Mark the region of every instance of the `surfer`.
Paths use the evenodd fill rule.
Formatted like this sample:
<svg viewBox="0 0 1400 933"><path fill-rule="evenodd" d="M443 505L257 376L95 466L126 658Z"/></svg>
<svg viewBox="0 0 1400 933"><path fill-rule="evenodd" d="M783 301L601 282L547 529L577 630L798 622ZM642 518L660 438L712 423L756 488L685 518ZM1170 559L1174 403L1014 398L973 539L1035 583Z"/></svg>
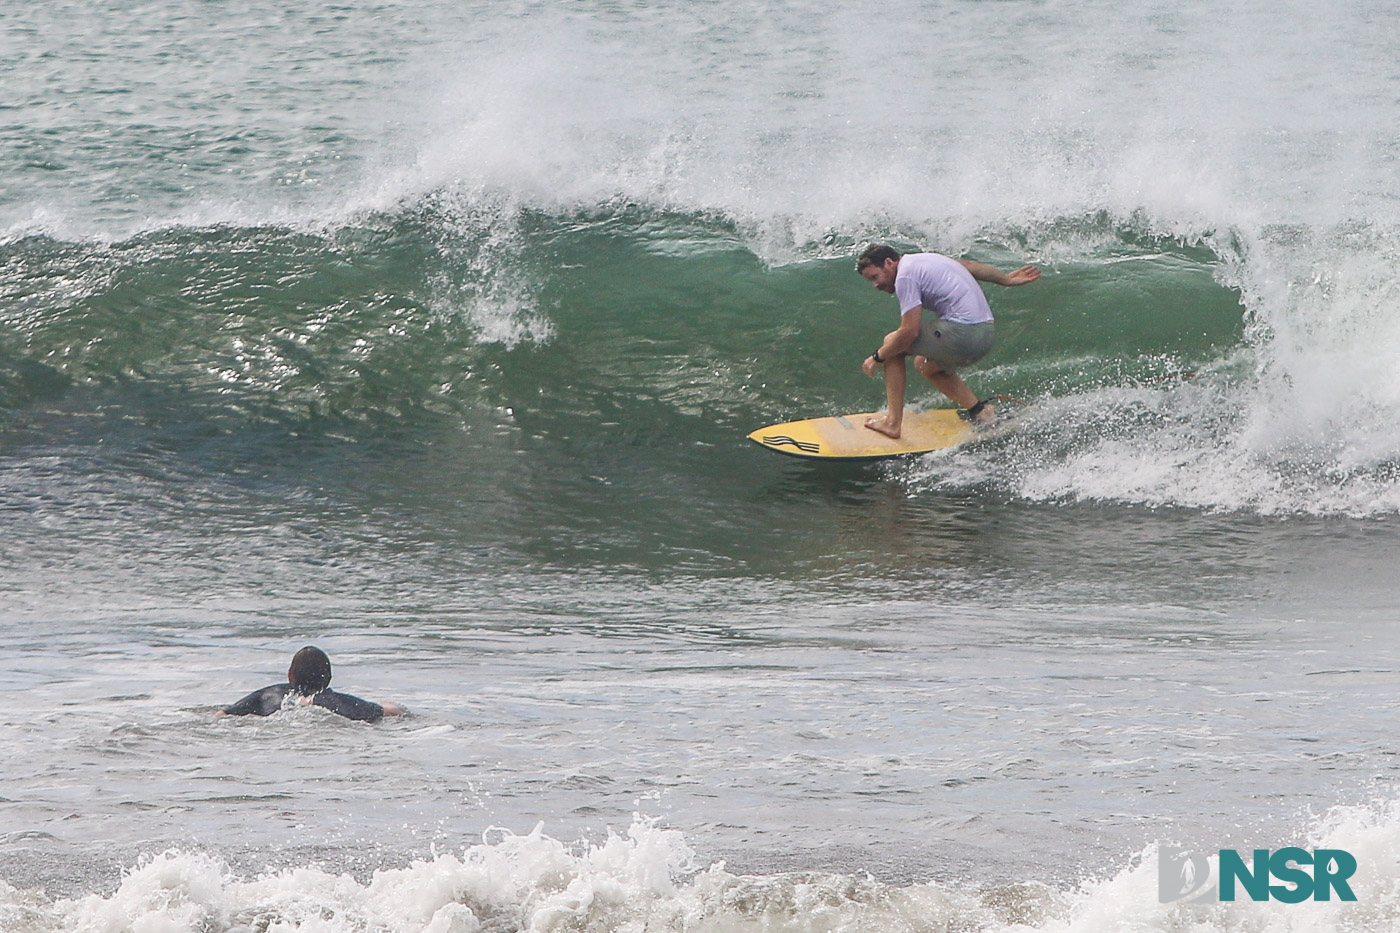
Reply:
<svg viewBox="0 0 1400 933"><path fill-rule="evenodd" d="M214 715L248 715L267 716L282 709L284 701L289 695L294 695L300 705L317 705L354 720L376 722L385 716L402 715L403 709L394 703L379 704L328 689L331 678L331 667L327 654L313 646L306 646L294 655L288 673L288 683L272 685L252 693Z"/></svg>
<svg viewBox="0 0 1400 933"><path fill-rule="evenodd" d="M963 409L961 416L975 423L989 423L996 417L993 407L975 396L956 371L981 359L990 350L995 336L992 312L978 282L990 282L1004 286L1018 286L1038 280L1041 270L1030 264L1008 273L976 261L960 260L933 253L911 253L903 256L888 245L873 245L859 255L856 270L877 289L893 294L899 299L901 318L900 327L886 335L880 347L862 363L865 374L875 376L876 367L883 366L887 398L887 413L866 420L866 427L893 438L900 437L906 387L906 357L913 355L915 368L945 395Z"/></svg>

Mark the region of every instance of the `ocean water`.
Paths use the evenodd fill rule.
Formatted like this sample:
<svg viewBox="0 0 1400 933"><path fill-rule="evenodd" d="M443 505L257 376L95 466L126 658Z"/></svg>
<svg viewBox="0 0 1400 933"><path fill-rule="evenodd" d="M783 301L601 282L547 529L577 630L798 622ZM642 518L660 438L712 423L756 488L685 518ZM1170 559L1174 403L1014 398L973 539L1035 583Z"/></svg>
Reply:
<svg viewBox="0 0 1400 933"><path fill-rule="evenodd" d="M1392 931L1400 914L1400 640L1394 583L1400 548L1399 24L1387 4L934 0L880 5L627 2L51 2L0 11L0 930L4 933L472 933L478 931ZM758 425L881 404L859 361L895 322L894 304L853 273L853 255L875 240L1046 271L1032 287L990 290L999 345L967 378L1017 412L1016 430L964 449L883 465L815 465L773 455L743 440ZM1276 848L1342 848L1357 857L1356 902L1159 904L1157 851ZM280 677L293 651L313 642L331 654L338 689L406 706L410 715L370 726L304 708L259 721L213 717L218 708ZM945 404L928 386L914 386L913 405Z"/></svg>

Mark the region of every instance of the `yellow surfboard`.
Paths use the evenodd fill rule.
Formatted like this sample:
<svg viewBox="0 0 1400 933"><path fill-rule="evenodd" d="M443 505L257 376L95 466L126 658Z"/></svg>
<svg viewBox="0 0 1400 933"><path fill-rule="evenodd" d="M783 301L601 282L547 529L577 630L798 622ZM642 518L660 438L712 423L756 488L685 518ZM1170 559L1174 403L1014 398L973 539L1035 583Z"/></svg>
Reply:
<svg viewBox="0 0 1400 933"><path fill-rule="evenodd" d="M959 417L956 409L934 409L921 412L905 411L899 439L892 439L865 427L865 420L879 413L851 414L796 421L761 428L748 435L749 439L768 449L803 458L833 460L875 460L929 452L956 446L973 439L979 433Z"/></svg>

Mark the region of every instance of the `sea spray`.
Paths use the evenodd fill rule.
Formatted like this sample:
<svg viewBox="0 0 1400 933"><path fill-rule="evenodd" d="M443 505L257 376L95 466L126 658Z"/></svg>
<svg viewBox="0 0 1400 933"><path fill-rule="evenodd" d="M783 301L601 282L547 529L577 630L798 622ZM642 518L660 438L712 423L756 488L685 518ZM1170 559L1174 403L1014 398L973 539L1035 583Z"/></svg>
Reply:
<svg viewBox="0 0 1400 933"><path fill-rule="evenodd" d="M736 876L720 864L699 866L680 834L645 819L597 844L564 845L537 828L524 836L493 829L480 844L374 872L367 882L305 866L241 879L208 854L170 851L146 859L127 873L115 893L47 903L12 888L0 890L0 908L15 933L117 933L124 930L158 930L170 933L240 933L255 930L319 933L475 933L479 931L627 930L800 933L870 930L1084 933L1194 929L1202 933L1380 931L1396 908L1400 861L1394 805L1336 808L1314 822L1307 835L1320 845L1346 844L1362 866L1353 880L1356 902L1308 902L1158 903L1156 845L1110 876L1059 889L1036 882L887 885L867 876L806 872Z"/></svg>

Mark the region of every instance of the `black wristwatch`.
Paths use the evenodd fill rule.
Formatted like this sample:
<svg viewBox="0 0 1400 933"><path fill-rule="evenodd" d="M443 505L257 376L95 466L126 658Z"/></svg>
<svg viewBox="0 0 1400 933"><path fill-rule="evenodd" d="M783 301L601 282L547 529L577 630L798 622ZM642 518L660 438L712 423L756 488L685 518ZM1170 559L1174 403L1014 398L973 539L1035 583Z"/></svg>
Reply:
<svg viewBox="0 0 1400 933"><path fill-rule="evenodd" d="M882 363L886 361L880 355L878 347L877 350L871 354L871 358L878 363Z"/></svg>

